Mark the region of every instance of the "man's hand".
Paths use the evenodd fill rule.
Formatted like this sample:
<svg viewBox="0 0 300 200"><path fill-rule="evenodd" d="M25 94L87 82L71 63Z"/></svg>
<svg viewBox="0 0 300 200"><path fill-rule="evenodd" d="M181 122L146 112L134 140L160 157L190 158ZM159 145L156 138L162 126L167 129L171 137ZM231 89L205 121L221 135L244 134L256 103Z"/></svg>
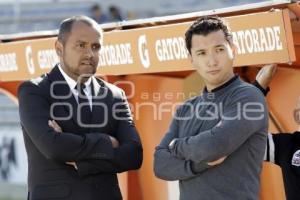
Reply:
<svg viewBox="0 0 300 200"><path fill-rule="evenodd" d="M210 162L206 163L210 166L213 166L221 164L227 157L226 155L225 157L223 157L217 160Z"/></svg>
<svg viewBox="0 0 300 200"><path fill-rule="evenodd" d="M76 163L74 162L66 162L66 164L71 165L77 170L78 169Z"/></svg>
<svg viewBox="0 0 300 200"><path fill-rule="evenodd" d="M112 143L113 148L115 148L119 147L119 143L117 139L111 136L109 136L110 139Z"/></svg>
<svg viewBox="0 0 300 200"><path fill-rule="evenodd" d="M275 74L277 69L277 65L275 64L268 64L261 68L256 77L256 80L262 88L267 89L272 79Z"/></svg>
<svg viewBox="0 0 300 200"><path fill-rule="evenodd" d="M48 125L52 128L57 132L62 133L62 129L61 128L57 123L55 120L48 120Z"/></svg>

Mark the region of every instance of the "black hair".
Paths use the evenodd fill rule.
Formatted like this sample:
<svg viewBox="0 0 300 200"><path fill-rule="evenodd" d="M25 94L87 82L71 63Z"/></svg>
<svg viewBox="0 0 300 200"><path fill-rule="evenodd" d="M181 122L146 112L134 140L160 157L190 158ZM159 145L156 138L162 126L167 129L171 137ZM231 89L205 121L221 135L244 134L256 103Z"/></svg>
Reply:
<svg viewBox="0 0 300 200"><path fill-rule="evenodd" d="M90 11L94 12L95 11L101 10L101 6L97 4L93 5L90 9Z"/></svg>
<svg viewBox="0 0 300 200"><path fill-rule="evenodd" d="M191 49L192 45L191 43L192 37L194 34L198 35L202 35L206 36L207 34L221 30L222 30L225 36L225 39L229 42L231 42L232 37L232 33L231 35L229 28L226 24L220 17L214 16L203 16L205 17L201 17L194 22L185 33L185 41L187 50L191 53Z"/></svg>

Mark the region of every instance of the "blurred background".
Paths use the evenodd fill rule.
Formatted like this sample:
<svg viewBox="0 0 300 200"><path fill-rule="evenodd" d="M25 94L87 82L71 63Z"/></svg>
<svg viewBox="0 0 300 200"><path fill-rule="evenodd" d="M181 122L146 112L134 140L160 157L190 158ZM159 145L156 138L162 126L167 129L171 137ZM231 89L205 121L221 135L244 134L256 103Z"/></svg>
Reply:
<svg viewBox="0 0 300 200"><path fill-rule="evenodd" d="M70 16L82 14L92 16L100 23L107 23L119 21L170 15L196 11L216 9L226 7L240 5L250 3L261 2L258 0L228 0L224 1L220 0L176 0L178 1L170 0L111 0L107 1L101 0L96 1L94 0L0 0L0 34L6 34L47 30L57 29L59 22L63 19Z"/></svg>

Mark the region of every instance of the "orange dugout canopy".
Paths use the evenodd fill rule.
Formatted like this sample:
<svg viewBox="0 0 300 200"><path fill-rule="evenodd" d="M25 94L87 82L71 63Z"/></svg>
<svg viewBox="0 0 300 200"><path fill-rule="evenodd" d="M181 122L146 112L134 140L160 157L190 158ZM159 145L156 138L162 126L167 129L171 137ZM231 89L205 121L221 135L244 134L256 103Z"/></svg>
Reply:
<svg viewBox="0 0 300 200"><path fill-rule="evenodd" d="M192 70L191 65L187 58L187 51L185 47L184 34L191 22L199 16L206 15L216 15L223 16L230 26L233 33L233 39L238 48L238 54L235 62L235 66L243 66L256 65L270 63L288 63L290 64L296 60L294 41L293 28L291 20L299 13L299 3L294 3L290 4L279 1L267 2L250 6L240 6L210 11L163 17L146 20L137 20L126 22L107 24L102 25L105 31L104 44L101 51L99 67L97 73L105 75L120 75L144 73L165 72ZM54 48L55 35L57 31L46 32L18 35L2 36L2 40L10 40L12 42L0 43L0 81L5 81L22 80L36 77L50 70L58 61Z"/></svg>

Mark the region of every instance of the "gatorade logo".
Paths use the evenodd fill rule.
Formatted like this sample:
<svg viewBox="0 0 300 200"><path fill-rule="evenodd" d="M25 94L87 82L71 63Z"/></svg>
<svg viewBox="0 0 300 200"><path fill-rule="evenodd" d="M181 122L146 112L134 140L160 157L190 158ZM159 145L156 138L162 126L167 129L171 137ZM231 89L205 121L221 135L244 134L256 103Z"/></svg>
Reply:
<svg viewBox="0 0 300 200"><path fill-rule="evenodd" d="M139 35L138 42L138 49L140 60L145 69L149 68L150 64L150 60L148 48L147 50L146 46L147 44L146 35L141 35L140 37Z"/></svg>
<svg viewBox="0 0 300 200"><path fill-rule="evenodd" d="M248 54L262 52L276 51L280 51L283 49L283 45L280 38L281 34L280 26L275 26L271 27L266 27L257 29L253 29L241 30L237 32L233 32L233 40L237 47L237 50L238 54Z"/></svg>
<svg viewBox="0 0 300 200"><path fill-rule="evenodd" d="M33 59L32 54L32 50L31 46L27 46L25 50L26 63L30 74L34 74L35 70Z"/></svg>

